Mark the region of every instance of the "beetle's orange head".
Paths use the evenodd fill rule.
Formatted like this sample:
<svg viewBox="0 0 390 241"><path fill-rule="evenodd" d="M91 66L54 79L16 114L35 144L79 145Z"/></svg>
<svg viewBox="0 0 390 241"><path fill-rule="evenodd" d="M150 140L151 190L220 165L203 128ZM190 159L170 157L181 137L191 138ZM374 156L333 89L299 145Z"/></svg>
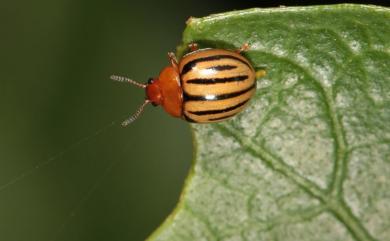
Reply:
<svg viewBox="0 0 390 241"><path fill-rule="evenodd" d="M162 103L162 94L158 79L149 78L148 83L145 89L146 93L146 99L150 101L154 106L161 105Z"/></svg>
<svg viewBox="0 0 390 241"><path fill-rule="evenodd" d="M168 66L162 70L158 78L150 78L146 84L140 83L125 77L113 75L112 74L111 79L116 81L129 83L141 88L145 89L146 95L144 102L135 113L122 123L123 126L126 126L136 120L143 110L146 105L150 103L155 106L160 105L163 107L166 112L175 117L182 117L182 106L183 102L182 91L180 84L180 79L177 67L172 66Z"/></svg>

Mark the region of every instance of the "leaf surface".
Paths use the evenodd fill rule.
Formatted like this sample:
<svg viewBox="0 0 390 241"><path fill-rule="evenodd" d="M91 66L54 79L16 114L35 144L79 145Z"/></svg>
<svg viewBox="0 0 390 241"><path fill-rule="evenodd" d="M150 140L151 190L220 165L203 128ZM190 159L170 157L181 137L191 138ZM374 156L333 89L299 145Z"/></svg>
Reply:
<svg viewBox="0 0 390 241"><path fill-rule="evenodd" d="M178 205L174 211L149 239L155 241L198 240L387 240L390 236L390 24L390 12L386 8L358 5L334 5L328 6L264 9L251 9L220 14L202 18L191 18L184 33L183 44L178 51L181 56L186 45L191 42L201 43L202 47L238 48L244 43L250 43L250 50L244 54L256 68L266 69L267 75L257 81L257 92L246 110L231 120L215 124L193 124L194 146L194 162Z"/></svg>

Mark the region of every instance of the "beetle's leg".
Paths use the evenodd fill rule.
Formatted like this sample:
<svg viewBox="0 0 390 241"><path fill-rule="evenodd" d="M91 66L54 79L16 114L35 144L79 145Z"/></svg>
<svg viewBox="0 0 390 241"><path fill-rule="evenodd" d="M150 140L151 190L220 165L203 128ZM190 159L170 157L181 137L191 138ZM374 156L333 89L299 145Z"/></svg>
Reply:
<svg viewBox="0 0 390 241"><path fill-rule="evenodd" d="M197 43L191 43L189 44L188 45L189 49L190 47L191 52L195 51L199 49L199 47Z"/></svg>
<svg viewBox="0 0 390 241"><path fill-rule="evenodd" d="M265 76L266 76L267 73L266 70L262 69L258 70L255 72L256 79L257 78L261 78Z"/></svg>
<svg viewBox="0 0 390 241"><path fill-rule="evenodd" d="M168 52L168 57L170 62L173 67L178 68L178 62L176 57L174 53L172 52Z"/></svg>
<svg viewBox="0 0 390 241"><path fill-rule="evenodd" d="M244 43L240 48L235 51L236 53L240 53L246 51L250 49L250 45L248 43Z"/></svg>

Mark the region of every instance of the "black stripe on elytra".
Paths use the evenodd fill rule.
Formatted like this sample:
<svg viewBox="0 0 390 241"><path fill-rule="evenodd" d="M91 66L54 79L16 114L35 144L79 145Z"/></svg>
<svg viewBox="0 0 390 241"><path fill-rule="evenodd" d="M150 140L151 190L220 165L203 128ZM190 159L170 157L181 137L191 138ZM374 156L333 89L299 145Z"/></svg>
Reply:
<svg viewBox="0 0 390 241"><path fill-rule="evenodd" d="M184 113L184 117L186 121L193 123L197 123L198 122L189 117L185 114Z"/></svg>
<svg viewBox="0 0 390 241"><path fill-rule="evenodd" d="M219 60L224 59L232 59L237 60L243 63L249 67L250 68L252 67L245 61L237 57L229 55L211 55L213 56L204 57L195 59L191 61L190 61L184 65L180 74L181 75L183 75L192 70L192 69L197 63L204 62Z"/></svg>
<svg viewBox="0 0 390 241"><path fill-rule="evenodd" d="M189 111L189 113L197 115L205 115L214 114L218 114L226 112L231 111L240 107L246 104L249 100L248 98L247 100L246 100L235 105L224 109L204 110L206 111Z"/></svg>
<svg viewBox="0 0 390 241"><path fill-rule="evenodd" d="M233 65L216 65L218 66L213 66L206 68L208 69L218 71L229 70L237 68L237 66Z"/></svg>
<svg viewBox="0 0 390 241"><path fill-rule="evenodd" d="M238 76L222 78L200 78L187 80L186 83L191 84L211 84L224 83L242 81L248 79L248 75L241 75L243 76Z"/></svg>
<svg viewBox="0 0 390 241"><path fill-rule="evenodd" d="M183 97L184 101L214 101L218 100L227 99L239 96L243 94L252 90L256 86L256 82L244 90L243 90L230 93L226 94L216 95L212 96L202 95L190 95L184 91L183 92Z"/></svg>
<svg viewBox="0 0 390 241"><path fill-rule="evenodd" d="M207 120L212 121L216 121L226 119L231 117L237 114L238 113L234 113L234 114L224 116L216 118L210 118Z"/></svg>

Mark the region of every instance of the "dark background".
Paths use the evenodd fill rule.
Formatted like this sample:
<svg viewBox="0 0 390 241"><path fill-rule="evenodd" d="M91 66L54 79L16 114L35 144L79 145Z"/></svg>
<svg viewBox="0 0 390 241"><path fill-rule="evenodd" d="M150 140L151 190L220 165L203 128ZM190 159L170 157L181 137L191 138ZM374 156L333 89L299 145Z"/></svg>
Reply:
<svg viewBox="0 0 390 241"><path fill-rule="evenodd" d="M186 122L170 117L159 108L147 107L145 112L138 121L124 129L118 125L124 118L133 113L144 98L144 92L132 86L113 82L107 78L113 73L124 75L143 82L149 77L157 75L163 66L168 64L166 53L174 50L180 42L186 19L191 16L199 17L214 13L246 8L285 5L295 5L276 1L213 1L209 0L185 1L176 0L154 1L105 1L48 0L44 1L17 1L2 3L0 18L1 77L0 88L0 241L99 240L143 240L159 225L175 206L192 158L190 129Z"/></svg>

